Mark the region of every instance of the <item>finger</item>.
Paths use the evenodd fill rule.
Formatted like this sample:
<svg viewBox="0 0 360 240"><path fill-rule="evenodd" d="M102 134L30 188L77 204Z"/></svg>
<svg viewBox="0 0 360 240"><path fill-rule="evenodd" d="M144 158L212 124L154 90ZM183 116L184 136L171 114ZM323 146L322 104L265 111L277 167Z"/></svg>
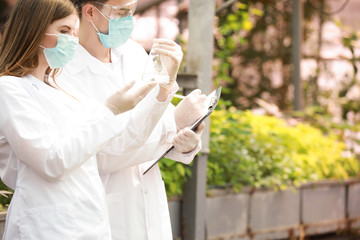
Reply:
<svg viewBox="0 0 360 240"><path fill-rule="evenodd" d="M200 141L200 137L195 133L189 129L185 130L184 128L184 130L182 133L177 135L174 139L173 144L178 151L183 152L188 152L193 150L198 145ZM189 137L185 137L183 140L182 138L187 131L189 132L191 136Z"/></svg>
<svg viewBox="0 0 360 240"><path fill-rule="evenodd" d="M172 143L177 150L181 152L185 149L183 149L184 142L180 140L178 136L175 136Z"/></svg>
<svg viewBox="0 0 360 240"><path fill-rule="evenodd" d="M173 143L172 143L177 151L181 153L186 152L188 148L186 147L181 143L180 144L174 141Z"/></svg>
<svg viewBox="0 0 360 240"><path fill-rule="evenodd" d="M182 53L170 51L168 50L156 48L154 48L155 52L161 55L167 56L174 60L175 62L179 63L182 58Z"/></svg>
<svg viewBox="0 0 360 240"><path fill-rule="evenodd" d="M132 92L132 95L135 96L140 97L141 99L145 97L157 84L156 82L146 82L146 83L139 86Z"/></svg>
<svg viewBox="0 0 360 240"><path fill-rule="evenodd" d="M145 84L145 85L140 88L140 91L144 96L148 94L157 84L154 80L153 82L149 82Z"/></svg>
<svg viewBox="0 0 360 240"><path fill-rule="evenodd" d="M179 143L181 141L184 142L192 142L197 144L200 140L200 138L198 134L189 128L188 127L182 130L177 134L176 139ZM203 125L202 127L201 131L203 129Z"/></svg>
<svg viewBox="0 0 360 240"><path fill-rule="evenodd" d="M179 46L175 41L168 39L158 38L157 38L153 39L154 44L155 43L162 44L166 44L174 46Z"/></svg>
<svg viewBox="0 0 360 240"><path fill-rule="evenodd" d="M187 138L190 138L196 136L197 134L192 130L188 127L184 128L182 131L182 135Z"/></svg>
<svg viewBox="0 0 360 240"><path fill-rule="evenodd" d="M174 139L177 143L181 143L180 142L185 140L183 139L187 137L184 136L184 129L180 130L174 138Z"/></svg>
<svg viewBox="0 0 360 240"><path fill-rule="evenodd" d="M179 139L175 137L172 144L173 144L176 149L181 152L190 151L194 148L195 148L197 144L194 142L189 141L185 141L179 140Z"/></svg>
<svg viewBox="0 0 360 240"><path fill-rule="evenodd" d="M200 108L203 108L204 107L204 103L206 99L206 95L205 97L198 92L198 94L194 93L191 93L186 96L185 99L190 102L196 106Z"/></svg>
<svg viewBox="0 0 360 240"><path fill-rule="evenodd" d="M189 94L186 96L200 96L201 94L201 90L200 89L196 89L194 90Z"/></svg>
<svg viewBox="0 0 360 240"><path fill-rule="evenodd" d="M203 102L205 102L207 96L204 94L203 93L200 97L200 101Z"/></svg>
<svg viewBox="0 0 360 240"><path fill-rule="evenodd" d="M199 143L201 138L201 134L204 128L205 124L203 123L201 123L196 129L195 131L191 130L190 128L186 128L185 127L184 132L186 135L186 141L191 141L196 142L197 145Z"/></svg>
<svg viewBox="0 0 360 240"><path fill-rule="evenodd" d="M200 133L204 130L205 126L205 124L203 121L196 129L196 133Z"/></svg>
<svg viewBox="0 0 360 240"><path fill-rule="evenodd" d="M169 51L176 52L181 50L181 48L179 48L176 46L171 45L167 44L163 44L155 43L154 42L153 47L154 50L159 49L167 50Z"/></svg>
<svg viewBox="0 0 360 240"><path fill-rule="evenodd" d="M134 79L133 81L130 82L126 84L123 88L123 90L127 91L133 87L135 83Z"/></svg>
<svg viewBox="0 0 360 240"><path fill-rule="evenodd" d="M173 140L173 144L175 144L180 145L182 142L180 138L178 137L180 136L175 136Z"/></svg>
<svg viewBox="0 0 360 240"><path fill-rule="evenodd" d="M178 48L171 47L164 45L159 45L159 47L154 47L153 49L155 52L156 53L162 54L167 56L174 55L179 56L179 57L183 55L183 53L181 49L176 49Z"/></svg>

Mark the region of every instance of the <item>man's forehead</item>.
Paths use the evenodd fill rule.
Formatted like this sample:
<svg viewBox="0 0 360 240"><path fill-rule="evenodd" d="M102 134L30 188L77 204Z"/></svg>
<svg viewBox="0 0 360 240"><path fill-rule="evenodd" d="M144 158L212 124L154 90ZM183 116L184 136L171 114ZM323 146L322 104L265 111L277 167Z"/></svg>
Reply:
<svg viewBox="0 0 360 240"><path fill-rule="evenodd" d="M133 0L109 0L105 2L105 4L114 5L121 5L131 3L135 1Z"/></svg>

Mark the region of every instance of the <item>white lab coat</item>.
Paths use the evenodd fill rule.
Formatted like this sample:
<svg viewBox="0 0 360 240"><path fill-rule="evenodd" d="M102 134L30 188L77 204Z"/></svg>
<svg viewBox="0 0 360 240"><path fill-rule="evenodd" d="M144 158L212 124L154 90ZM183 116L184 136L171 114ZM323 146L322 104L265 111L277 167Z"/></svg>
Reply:
<svg viewBox="0 0 360 240"><path fill-rule="evenodd" d="M0 143L1 175L3 182L15 190L7 215L5 231L3 239L7 240L26 239L42 240L53 239L81 239L85 240L98 239L111 239L106 202L103 186L98 172L95 154L101 147L105 143L123 131L123 119L119 116L115 116L108 110L102 106L87 108L84 102L78 101L63 92L51 87L40 81L31 75L20 78L7 76L0 78Z"/></svg>
<svg viewBox="0 0 360 240"><path fill-rule="evenodd" d="M100 175L106 190L112 236L112 240L167 240L172 239L172 234L165 188L158 165L154 166L145 176L143 173L156 157L162 155L169 147L176 133L176 126L173 113L174 107L170 105L152 132L150 136L140 136L144 142L142 147L128 149L121 144L122 140L114 141L97 154ZM83 47L79 47L75 57L65 68L58 83L66 89L70 86L75 88L91 98L103 103L107 96L131 80L140 80L148 56L143 48L130 39L120 48L111 50L112 63L106 64L91 56ZM142 115L153 103L158 90L156 88L125 116L132 120ZM176 151L170 152L166 157L189 164L201 147L199 146L189 154L182 154ZM144 128L141 124L137 128Z"/></svg>

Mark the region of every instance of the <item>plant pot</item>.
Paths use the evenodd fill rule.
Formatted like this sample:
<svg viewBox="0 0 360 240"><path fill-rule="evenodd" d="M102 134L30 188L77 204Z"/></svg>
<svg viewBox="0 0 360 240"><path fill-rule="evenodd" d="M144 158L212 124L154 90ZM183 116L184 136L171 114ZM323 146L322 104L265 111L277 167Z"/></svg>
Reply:
<svg viewBox="0 0 360 240"><path fill-rule="evenodd" d="M279 191L274 191L266 189L262 190L255 190L251 197L250 210L250 217L249 222L250 232L254 240L261 239L290 239L291 237L298 236L299 232L300 216L300 192L291 190Z"/></svg>
<svg viewBox="0 0 360 240"><path fill-rule="evenodd" d="M181 205L182 203L180 199L172 199L168 201L169 210L171 221L172 232L173 236L173 240L180 240L181 238Z"/></svg>
<svg viewBox="0 0 360 240"><path fill-rule="evenodd" d="M348 181L347 185L348 187L347 192L348 190L348 196L347 213L349 220L349 227L353 229L359 229L360 227L360 180L358 179L354 180Z"/></svg>
<svg viewBox="0 0 360 240"><path fill-rule="evenodd" d="M301 218L303 226L303 231L306 236L334 232L338 230L346 228L346 217L345 213L346 209L346 186L345 182L326 180L328 181L323 181L306 184L302 186Z"/></svg>
<svg viewBox="0 0 360 240"><path fill-rule="evenodd" d="M3 235L5 228L6 212L0 212L0 232L1 236Z"/></svg>
<svg viewBox="0 0 360 240"><path fill-rule="evenodd" d="M244 189L241 193L234 193L233 191L219 190L209 190L209 194L206 200L206 211L205 215L206 219L206 235L208 240L213 239L248 239L246 236L247 231L247 227L248 211L250 200L250 192Z"/></svg>

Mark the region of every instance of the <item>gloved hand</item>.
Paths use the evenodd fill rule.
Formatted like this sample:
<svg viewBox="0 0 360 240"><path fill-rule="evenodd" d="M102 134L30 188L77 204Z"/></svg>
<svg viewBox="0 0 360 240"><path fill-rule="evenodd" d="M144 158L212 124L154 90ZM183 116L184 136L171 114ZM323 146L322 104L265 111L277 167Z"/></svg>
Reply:
<svg viewBox="0 0 360 240"><path fill-rule="evenodd" d="M206 95L202 94L200 89L196 89L186 96L176 107L174 111L174 115L176 124L177 125L177 129L180 130L186 127L189 127L204 114L204 108L205 108L204 104L206 97Z"/></svg>
<svg viewBox="0 0 360 240"><path fill-rule="evenodd" d="M180 131L175 137L173 141L173 144L175 148L178 152L184 153L188 153L195 149L198 145L200 141L201 137L205 124L203 121L198 127L197 126L196 132L192 131L190 128L186 128Z"/></svg>
<svg viewBox="0 0 360 240"><path fill-rule="evenodd" d="M141 84L143 85L138 85L134 87L135 81L133 81L126 85L122 88L118 90L107 99L104 105L116 115L127 111L132 109L150 92L152 88L156 86L156 82L148 82Z"/></svg>
<svg viewBox="0 0 360 240"><path fill-rule="evenodd" d="M171 40L165 39L154 39L153 48L154 52L160 54L160 59L161 61L166 67L167 72L169 76L169 83L164 84L160 84L160 87L170 90L174 87L176 80L177 74L183 57L183 53L180 46L178 44Z"/></svg>

